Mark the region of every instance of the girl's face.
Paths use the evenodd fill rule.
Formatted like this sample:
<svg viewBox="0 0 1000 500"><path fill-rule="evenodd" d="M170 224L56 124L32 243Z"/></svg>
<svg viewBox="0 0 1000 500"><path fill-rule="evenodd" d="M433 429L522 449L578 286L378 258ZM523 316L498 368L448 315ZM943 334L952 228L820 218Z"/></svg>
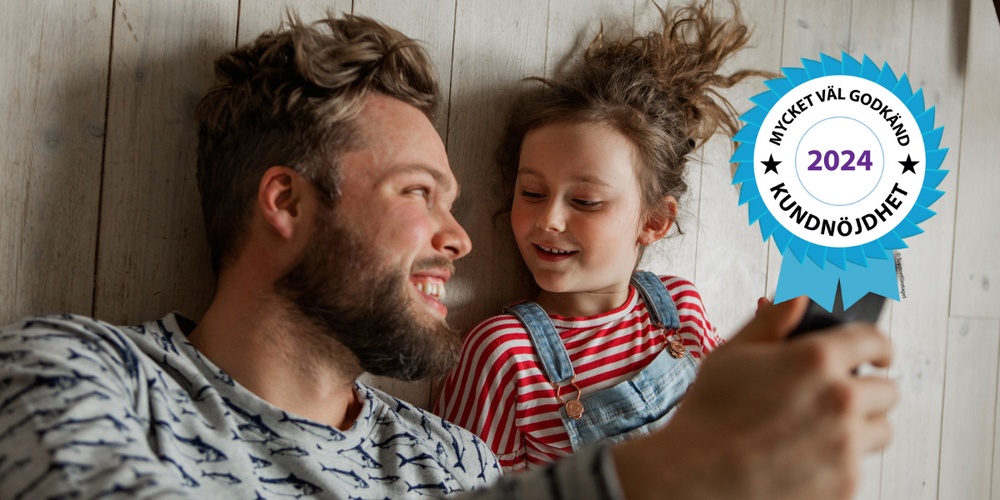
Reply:
<svg viewBox="0 0 1000 500"><path fill-rule="evenodd" d="M513 232L520 252L540 288L549 293L609 292L618 294L626 290L636 263L644 231L633 144L614 128L598 123L551 123L528 133L522 143L511 216Z"/></svg>

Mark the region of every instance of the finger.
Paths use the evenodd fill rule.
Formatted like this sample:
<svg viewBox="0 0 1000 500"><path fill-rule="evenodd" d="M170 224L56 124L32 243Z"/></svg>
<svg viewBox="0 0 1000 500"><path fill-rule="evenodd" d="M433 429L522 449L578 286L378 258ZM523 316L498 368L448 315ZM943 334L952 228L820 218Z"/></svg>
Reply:
<svg viewBox="0 0 1000 500"><path fill-rule="evenodd" d="M771 301L765 297L761 297L757 299L757 305L756 314L760 314L761 312L765 310L772 305Z"/></svg>
<svg viewBox="0 0 1000 500"><path fill-rule="evenodd" d="M878 376L860 377L854 381L856 398L856 407L858 412L867 418L882 417L889 411L896 406L899 400L899 390L895 382Z"/></svg>
<svg viewBox="0 0 1000 500"><path fill-rule="evenodd" d="M818 332L804 341L826 343L830 354L830 367L838 373L844 370L853 370L863 364L868 363L880 368L888 367L892 360L892 348L888 338L880 333L873 324L860 322L851 322Z"/></svg>
<svg viewBox="0 0 1000 500"><path fill-rule="evenodd" d="M894 428L891 422L885 419L884 415L870 417L866 419L863 430L859 435L860 442L859 447L863 453L869 453L876 452L883 449L891 442L894 432Z"/></svg>
<svg viewBox="0 0 1000 500"><path fill-rule="evenodd" d="M808 297L802 296L781 303L772 305L759 312L729 343L736 343L766 341L775 341L783 339L791 332L801 319L806 309L808 302Z"/></svg>

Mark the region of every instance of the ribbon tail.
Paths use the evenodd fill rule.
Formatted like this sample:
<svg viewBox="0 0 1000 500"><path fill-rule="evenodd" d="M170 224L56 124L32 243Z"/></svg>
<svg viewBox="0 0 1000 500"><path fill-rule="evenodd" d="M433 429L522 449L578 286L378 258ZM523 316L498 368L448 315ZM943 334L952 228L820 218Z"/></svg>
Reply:
<svg viewBox="0 0 1000 500"><path fill-rule="evenodd" d="M774 302L779 303L801 295L806 295L830 312L834 304L840 269L835 266L826 266L822 269L811 260L807 258L800 261L787 252L783 256Z"/></svg>
<svg viewBox="0 0 1000 500"><path fill-rule="evenodd" d="M895 263L893 259L867 259L867 266L847 262L844 270L832 265L821 268L809 259L804 259L800 262L794 256L784 255L774 300L777 303L805 294L828 311L833 311L838 281L840 285L844 309L848 308L870 292L899 301Z"/></svg>
<svg viewBox="0 0 1000 500"><path fill-rule="evenodd" d="M899 295L897 280L896 267L894 259L869 259L866 267L849 263L840 280L844 306L848 308L870 292L898 301Z"/></svg>

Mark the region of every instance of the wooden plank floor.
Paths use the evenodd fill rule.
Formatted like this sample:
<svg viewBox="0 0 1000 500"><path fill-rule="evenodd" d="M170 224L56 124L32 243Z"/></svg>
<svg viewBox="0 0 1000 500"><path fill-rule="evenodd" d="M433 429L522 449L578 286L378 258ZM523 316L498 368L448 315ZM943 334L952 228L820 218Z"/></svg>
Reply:
<svg viewBox="0 0 1000 500"><path fill-rule="evenodd" d="M91 314L119 324L146 320L176 309L198 318L208 304L213 288L194 180L193 106L212 80L212 62L218 54L275 27L289 4L308 20L328 10L375 16L423 42L440 70L444 95L438 126L464 193L454 209L474 240L474 252L461 263L448 295L454 324L465 328L526 293L528 280L504 231L490 220L500 200L493 158L508 101L530 75L552 75L565 61L569 50L591 40L602 20L607 30L655 27L658 14L650 0L521 0L337 1L191 0L148 2L133 0L11 0L0 5L0 64L0 245L0 324L28 314L62 311ZM858 499L1000 499L1000 433L996 433L1000 343L1000 242L1000 172L995 165L1000 153L1000 29L991 0L742 0L741 9L754 28L753 45L726 67L748 66L775 71L823 52L884 60L924 90L927 107L936 106L936 125L946 127L942 145L951 149L942 167L952 172L939 187L947 193L932 207L937 213L900 253L906 296L888 308L880 324L893 340L897 361L884 375L899 383L904 399L890 417L897 428L893 445L867 459ZM773 294L781 258L746 222L746 208L736 206L737 189L730 185L729 142L717 137L689 166L690 195L680 203L684 233L648 252L643 267L693 279L702 291L712 322L728 337L753 313L756 297ZM368 382L425 407L431 403L431 383L408 384L368 377ZM749 107L748 97L765 89L754 80L725 93L741 111Z"/></svg>

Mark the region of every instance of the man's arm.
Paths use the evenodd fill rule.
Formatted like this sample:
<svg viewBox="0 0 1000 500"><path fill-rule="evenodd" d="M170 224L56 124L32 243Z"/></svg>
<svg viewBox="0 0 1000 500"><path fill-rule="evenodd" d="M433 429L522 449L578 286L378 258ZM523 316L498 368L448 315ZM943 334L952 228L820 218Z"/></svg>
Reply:
<svg viewBox="0 0 1000 500"><path fill-rule="evenodd" d="M864 362L886 367L892 357L888 340L869 325L850 324L790 341L785 339L805 310L806 300L797 299L762 310L735 338L706 359L698 378L670 423L661 431L610 449L596 449L567 459L545 472L505 477L494 489L477 493L482 497L499 498L556 498L558 493L567 498L614 498L621 494L630 499L839 499L850 498L858 483L858 464L865 453L883 448L891 437L891 427L883 418L899 397L895 384L879 377L852 377L851 370Z"/></svg>

